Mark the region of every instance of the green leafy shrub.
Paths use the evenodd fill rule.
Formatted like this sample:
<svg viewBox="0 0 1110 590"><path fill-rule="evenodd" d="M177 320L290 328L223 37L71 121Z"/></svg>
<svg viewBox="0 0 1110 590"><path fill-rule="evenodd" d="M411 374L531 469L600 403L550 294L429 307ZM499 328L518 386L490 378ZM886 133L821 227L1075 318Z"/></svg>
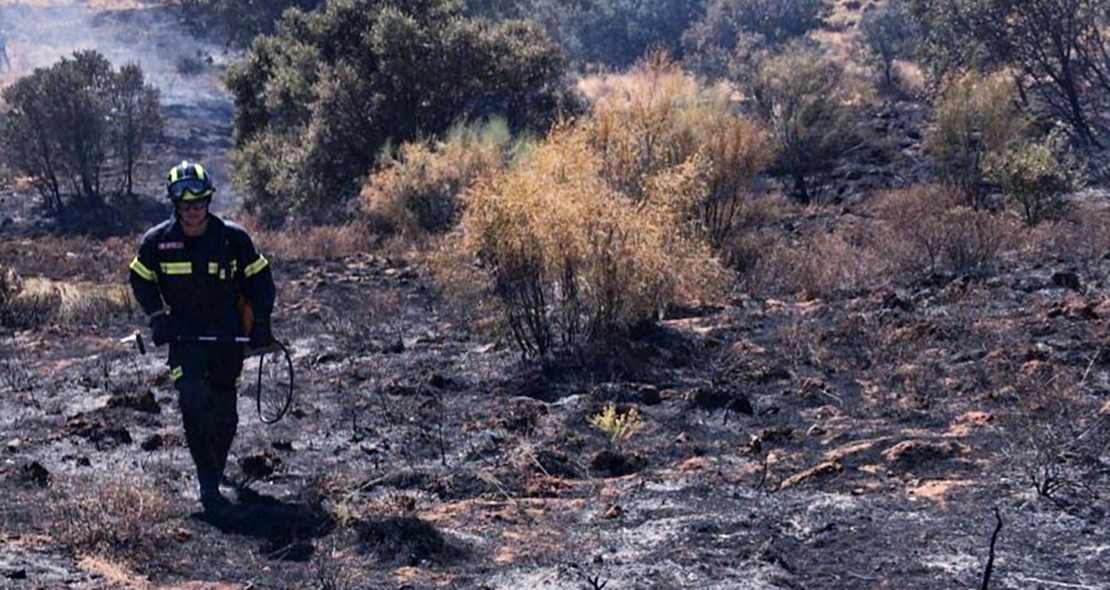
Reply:
<svg viewBox="0 0 1110 590"><path fill-rule="evenodd" d="M1051 141L1027 143L1012 147L986 163L986 177L999 185L1003 193L1019 207L1024 222L1031 227L1047 219L1059 219L1064 212L1066 204L1065 196L1078 188L1079 181L1074 162L1068 156L1058 157Z"/></svg>
<svg viewBox="0 0 1110 590"><path fill-rule="evenodd" d="M935 108L936 129L927 142L927 149L933 159L934 166L943 182L955 188L964 198L965 204L977 209L984 207L984 162L1004 152L1021 140L1029 124L1012 99L1015 92L1012 77L1004 73L985 77L973 72L967 72L951 81L945 88Z"/></svg>
<svg viewBox="0 0 1110 590"><path fill-rule="evenodd" d="M523 21L492 22L464 17L458 4L445 0L402 2L398 0L335 0L316 12L287 11L274 35L256 38L244 59L230 67L226 80L236 102L232 169L243 194L244 206L266 223L279 224L288 213L310 221L338 221L347 217L349 201L356 197L384 144L441 135L457 120L504 117L513 131L545 131L562 112L577 112L578 102L564 79L564 63L559 49L537 24Z"/></svg>

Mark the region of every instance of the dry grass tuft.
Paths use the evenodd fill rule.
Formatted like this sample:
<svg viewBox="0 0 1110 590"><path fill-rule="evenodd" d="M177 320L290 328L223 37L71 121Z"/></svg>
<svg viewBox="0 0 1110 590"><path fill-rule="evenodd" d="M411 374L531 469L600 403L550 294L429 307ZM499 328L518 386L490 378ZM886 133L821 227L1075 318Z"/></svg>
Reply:
<svg viewBox="0 0 1110 590"><path fill-rule="evenodd" d="M37 326L56 321L72 324L82 324L101 325L114 316L129 316L134 312L135 306L129 287L122 284L99 284L87 282L71 282L57 281L41 277L30 277L22 280L19 290L5 302L3 320L8 325L23 327Z"/></svg>
<svg viewBox="0 0 1110 590"><path fill-rule="evenodd" d="M55 512L51 522L56 523L52 534L61 542L80 552L122 560L133 565L149 564L165 549L171 540L168 534L174 514L170 501L149 482L119 479L105 480L83 479L57 480L52 487L54 498L50 509Z"/></svg>
<svg viewBox="0 0 1110 590"><path fill-rule="evenodd" d="M313 226L298 230L289 229L278 231L268 230L256 227L252 229L252 235L259 249L267 255L283 260L306 260L337 259L368 251L374 246L375 237L362 224L350 223L345 225L335 226Z"/></svg>
<svg viewBox="0 0 1110 590"><path fill-rule="evenodd" d="M105 283L126 281L127 266L137 251L138 237L126 240L115 238L101 240L80 236L53 236L46 235L33 238L0 240L0 263L12 268L22 277L41 276L57 280Z"/></svg>

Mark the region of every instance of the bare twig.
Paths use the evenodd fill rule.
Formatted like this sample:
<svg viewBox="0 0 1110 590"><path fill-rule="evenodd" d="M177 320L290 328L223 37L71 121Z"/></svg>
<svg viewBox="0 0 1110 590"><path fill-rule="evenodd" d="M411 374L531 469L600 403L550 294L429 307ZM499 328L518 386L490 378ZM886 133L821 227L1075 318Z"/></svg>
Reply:
<svg viewBox="0 0 1110 590"><path fill-rule="evenodd" d="M996 506L994 509L997 523L991 537L988 558L985 568L981 590L989 590L989 583L994 564L996 543L998 536L1003 526L1003 522L1001 518L1000 511Z"/></svg>
<svg viewBox="0 0 1110 590"><path fill-rule="evenodd" d="M1081 379L1078 384L1078 387L1082 387L1085 383L1095 363L1100 356L1104 347L1105 347L1105 342L1098 347L1098 348L1088 364L1085 370Z"/></svg>
<svg viewBox="0 0 1110 590"><path fill-rule="evenodd" d="M600 575L595 576L587 576L587 581L590 585L590 590L601 590L606 587L608 582L600 580Z"/></svg>

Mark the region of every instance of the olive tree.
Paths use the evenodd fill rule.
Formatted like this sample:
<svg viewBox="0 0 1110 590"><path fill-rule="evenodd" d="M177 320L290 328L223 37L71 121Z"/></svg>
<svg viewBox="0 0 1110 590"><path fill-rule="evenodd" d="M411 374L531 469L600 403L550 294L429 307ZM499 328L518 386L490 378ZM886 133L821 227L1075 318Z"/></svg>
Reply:
<svg viewBox="0 0 1110 590"><path fill-rule="evenodd" d="M889 0L887 3L864 14L859 23L859 30L862 42L881 67L884 82L888 87L892 85L892 65L894 60L911 57L918 37L914 20L902 0Z"/></svg>

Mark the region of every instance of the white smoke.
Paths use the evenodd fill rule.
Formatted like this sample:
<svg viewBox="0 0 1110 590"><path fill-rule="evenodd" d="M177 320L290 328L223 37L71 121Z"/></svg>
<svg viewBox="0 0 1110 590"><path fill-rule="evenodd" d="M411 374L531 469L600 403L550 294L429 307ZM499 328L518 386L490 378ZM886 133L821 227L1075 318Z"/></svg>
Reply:
<svg viewBox="0 0 1110 590"><path fill-rule="evenodd" d="M190 61L206 70L217 69L231 59L221 46L196 39L182 20L182 12L176 4L162 5L143 4L135 0L87 0L28 0L23 2L0 1L0 24L6 32L7 52L12 66L11 71L0 71L0 84L6 85L40 67L48 67L77 50L95 49L117 66L137 62L143 70L147 81L160 89L165 102L195 105L210 101L225 102L228 97L217 76L182 73Z"/></svg>

